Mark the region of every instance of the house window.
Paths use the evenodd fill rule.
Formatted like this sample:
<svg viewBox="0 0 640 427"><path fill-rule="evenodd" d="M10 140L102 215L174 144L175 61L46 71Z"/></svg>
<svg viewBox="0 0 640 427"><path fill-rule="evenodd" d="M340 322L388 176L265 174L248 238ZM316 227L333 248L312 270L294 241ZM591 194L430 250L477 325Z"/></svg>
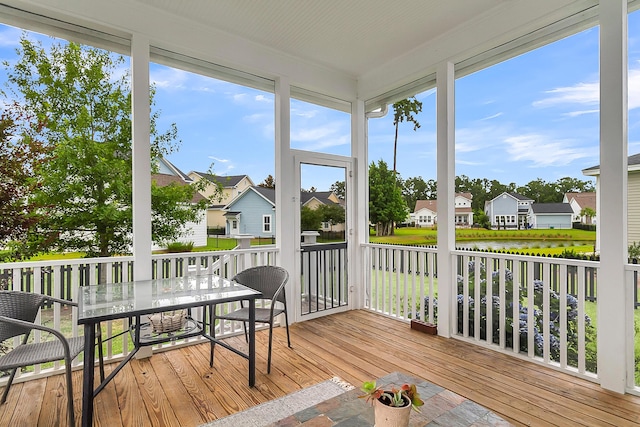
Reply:
<svg viewBox="0 0 640 427"><path fill-rule="evenodd" d="M233 220L232 223L232 228L233 230L237 230L238 226L237 225L237 220Z"/></svg>
<svg viewBox="0 0 640 427"><path fill-rule="evenodd" d="M271 233L271 215L263 215L263 232L266 233Z"/></svg>
<svg viewBox="0 0 640 427"><path fill-rule="evenodd" d="M432 217L430 216L427 217L427 222L430 223L431 223L432 219Z"/></svg>

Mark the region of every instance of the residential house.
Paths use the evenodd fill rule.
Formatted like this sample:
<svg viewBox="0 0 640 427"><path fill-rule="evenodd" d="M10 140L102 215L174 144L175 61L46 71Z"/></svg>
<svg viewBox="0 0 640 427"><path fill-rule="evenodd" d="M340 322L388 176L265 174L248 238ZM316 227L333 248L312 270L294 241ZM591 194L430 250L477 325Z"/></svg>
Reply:
<svg viewBox="0 0 640 427"><path fill-rule="evenodd" d="M230 203L223 207L224 215L226 222L225 226L226 234L232 236L243 235L251 235L255 237L274 237L276 232L275 227L275 189L257 186L251 186L236 196Z"/></svg>
<svg viewBox="0 0 640 427"><path fill-rule="evenodd" d="M640 153L638 153L627 157L627 213L627 245L629 246L640 242ZM599 213L602 207L601 202L602 198L601 187L600 164L581 170L584 175L596 178L596 205L595 210ZM600 251L600 226L596 230L596 251Z"/></svg>
<svg viewBox="0 0 640 427"><path fill-rule="evenodd" d="M485 206L484 210L491 223L491 228L518 229L528 228L528 219L529 207L535 202L531 199L514 192L504 192L492 199L485 202Z"/></svg>
<svg viewBox="0 0 640 427"><path fill-rule="evenodd" d="M164 157L157 159L158 173L152 174L151 180L161 187L173 184L184 185L191 185L194 181ZM177 241L184 243L193 242L194 246L207 246L207 227L206 214L203 212L200 220L196 222L189 222L184 226L180 236ZM205 196L196 191L191 202L196 203L206 198ZM153 250L161 249L160 245L154 244Z"/></svg>
<svg viewBox="0 0 640 427"><path fill-rule="evenodd" d="M456 227L470 227L473 223L473 218L472 203L473 195L467 191L463 193L456 193L454 198L455 216L455 223Z"/></svg>
<svg viewBox="0 0 640 427"><path fill-rule="evenodd" d="M258 237L273 237L275 233L275 189L256 186L251 186L245 191L241 193L227 205L223 207L226 223L225 227L227 235L249 234ZM301 192L301 205L314 209L327 204L337 204L343 207L343 203L333 192ZM344 224L332 225L325 222L322 226L322 231L344 231Z"/></svg>
<svg viewBox="0 0 640 427"><path fill-rule="evenodd" d="M437 200L417 200L414 212L412 215L415 221L415 226L420 228L421 227L429 227L434 226L437 222Z"/></svg>
<svg viewBox="0 0 640 427"><path fill-rule="evenodd" d="M207 211L207 227L212 228L225 228L226 224L227 218L223 209L228 203L254 184L248 175L240 175L228 176L214 175L202 172L192 171L187 175L196 182L202 179L209 181L212 184L207 186L203 193L210 201ZM216 188L219 184L222 194L218 196Z"/></svg>
<svg viewBox="0 0 640 427"><path fill-rule="evenodd" d="M456 193L454 201L455 213L455 218L454 222L456 227L470 227L473 223L473 214L471 206L473 197L471 193L466 192L464 193ZM437 200L417 200L413 215L412 216L415 222L416 227L428 227L437 224Z"/></svg>
<svg viewBox="0 0 640 427"><path fill-rule="evenodd" d="M579 193L569 192L564 195L563 203L569 203L574 211L573 222L579 222L583 224L589 225L597 223L597 215L590 216L582 215L583 209L588 208L595 212L596 212L596 192L587 192Z"/></svg>
<svg viewBox="0 0 640 427"><path fill-rule="evenodd" d="M571 229L574 212L571 205L568 203L534 203L529 206L527 222L529 228L540 229Z"/></svg>
<svg viewBox="0 0 640 427"><path fill-rule="evenodd" d="M339 198L331 191L324 192L301 192L301 205L316 210L319 206L324 205L336 204L340 206L344 209L344 201ZM328 222L323 222L322 225L321 231L341 232L345 230L345 223L336 224L332 224Z"/></svg>

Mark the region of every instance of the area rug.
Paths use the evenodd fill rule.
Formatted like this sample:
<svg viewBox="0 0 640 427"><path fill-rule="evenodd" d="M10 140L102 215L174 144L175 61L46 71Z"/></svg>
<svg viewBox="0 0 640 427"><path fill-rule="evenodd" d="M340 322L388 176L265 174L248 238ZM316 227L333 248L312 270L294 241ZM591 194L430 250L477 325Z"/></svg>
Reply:
<svg viewBox="0 0 640 427"><path fill-rule="evenodd" d="M201 427L263 427L315 405L321 402L341 394L354 388L351 384L343 381L337 377L333 378L295 392L283 397L267 402L237 413L202 425Z"/></svg>

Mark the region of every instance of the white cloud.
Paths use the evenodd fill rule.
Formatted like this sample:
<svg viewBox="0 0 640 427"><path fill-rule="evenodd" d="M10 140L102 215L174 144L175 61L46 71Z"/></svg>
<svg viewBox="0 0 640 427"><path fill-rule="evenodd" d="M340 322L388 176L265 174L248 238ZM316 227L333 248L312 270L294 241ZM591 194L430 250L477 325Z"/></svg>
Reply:
<svg viewBox="0 0 640 427"><path fill-rule="evenodd" d="M525 134L517 136L512 136L505 139L507 153L511 156L510 160L515 161L524 161L532 163L532 167L564 166L569 164L576 160L586 158L592 157L591 149L581 146L574 141L568 140L553 139L547 136L536 134Z"/></svg>
<svg viewBox="0 0 640 427"><path fill-rule="evenodd" d="M243 117L243 121L247 122L248 123L258 123L266 121L266 120L271 121L273 120L273 115L269 115L264 113L256 113L248 115L247 115Z"/></svg>
<svg viewBox="0 0 640 427"><path fill-rule="evenodd" d="M546 92L549 96L533 103L533 106L538 107L548 107L563 104L599 105L599 82L592 82L590 83L579 83L573 86L555 88Z"/></svg>
<svg viewBox="0 0 640 427"><path fill-rule="evenodd" d="M472 166L477 166L482 165L485 163L479 162L467 161L459 159L456 159L455 162L456 164Z"/></svg>
<svg viewBox="0 0 640 427"><path fill-rule="evenodd" d="M599 105L599 82L580 83L571 86L555 88L546 92L549 96L533 103L534 107L547 107L566 104L589 105ZM628 76L628 109L633 109L640 108L640 61L636 61L630 65ZM564 114L569 116L573 116L599 111L592 109Z"/></svg>
<svg viewBox="0 0 640 427"><path fill-rule="evenodd" d="M309 141L316 141L326 137L335 133L335 129L328 127L317 127L315 128L307 128L297 131L291 133L291 140L294 141L304 142Z"/></svg>
<svg viewBox="0 0 640 427"><path fill-rule="evenodd" d="M254 97L255 101L260 102L272 103L273 101L273 99L261 94Z"/></svg>
<svg viewBox="0 0 640 427"><path fill-rule="evenodd" d="M4 26L0 27L4 30L0 31L0 47L19 47L19 40L22 34L22 30L18 29L14 27Z"/></svg>
<svg viewBox="0 0 640 427"><path fill-rule="evenodd" d="M295 108L291 108L291 115L294 116L303 117L308 119L313 118L319 113L315 110L304 110Z"/></svg>
<svg viewBox="0 0 640 427"><path fill-rule="evenodd" d="M350 143L350 135L344 135L340 136L336 136L319 140L311 144L303 146L303 150L314 151L322 151L323 149L327 149L331 147L342 146Z"/></svg>
<svg viewBox="0 0 640 427"><path fill-rule="evenodd" d="M245 101L247 98L248 97L246 93L236 93L238 94L233 94L232 97L233 101L237 103L241 103Z"/></svg>
<svg viewBox="0 0 640 427"><path fill-rule="evenodd" d="M231 161L228 159L223 159L213 156L208 156L208 158L213 160L217 163L227 163Z"/></svg>
<svg viewBox="0 0 640 427"><path fill-rule="evenodd" d="M597 109L592 109L588 110L584 110L574 111L561 114L564 116L571 117L575 117L583 115L590 114L598 113L600 111Z"/></svg>
<svg viewBox="0 0 640 427"><path fill-rule="evenodd" d="M483 150L496 145L502 140L508 136L506 129L498 126L483 126L481 127L472 127L456 129L456 152L459 153L472 152L480 150Z"/></svg>
<svg viewBox="0 0 640 427"><path fill-rule="evenodd" d="M185 83L188 81L190 73L178 69L166 67L154 68L150 73L150 82L159 88L170 89L182 89L186 88Z"/></svg>
<svg viewBox="0 0 640 427"><path fill-rule="evenodd" d="M494 119L499 117L503 115L503 113L501 112L494 114L484 118L483 118L479 120L484 121Z"/></svg>

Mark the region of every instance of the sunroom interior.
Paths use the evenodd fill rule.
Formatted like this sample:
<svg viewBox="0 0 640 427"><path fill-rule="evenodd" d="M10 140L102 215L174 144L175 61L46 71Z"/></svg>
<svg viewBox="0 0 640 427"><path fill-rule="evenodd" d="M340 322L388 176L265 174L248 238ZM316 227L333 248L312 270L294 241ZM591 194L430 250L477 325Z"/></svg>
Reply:
<svg viewBox="0 0 640 427"><path fill-rule="evenodd" d="M321 325L329 332L345 334L359 322L369 323L360 332L373 334L371 326L401 320L406 328L413 317L437 323L437 335L452 346L447 352L465 351L470 362L491 363L492 353L502 363L533 363L518 375L532 375L539 368L556 375L581 380L606 397L606 406L618 407L614 399L623 399L620 420L597 415L583 424L632 425L640 422L640 383L636 383L634 314L638 267L627 262L628 14L640 8L639 0L539 0L417 1L391 2L383 0L323 1L181 0L3 0L0 5L2 23L130 56L133 130L133 245L130 257L71 261L72 266L129 263L135 281L151 279L159 256L152 254L150 187L149 63L153 62L274 94L275 247L233 251L233 269L257 263L276 263L291 272L287 297L295 352L297 339L310 341ZM600 261L541 260L534 257L466 253L455 249L455 80L593 26L600 26L600 169L598 218ZM369 243L368 166L368 120L388 114L390 104L429 89L435 90L438 200L438 249L393 248ZM348 192L345 248L336 249L344 272L340 303L328 310L304 309L304 279L322 259L302 250L300 235L300 172L302 164L344 168ZM561 322L568 325L569 295L574 295L578 317L584 318L585 291L598 277L597 310L597 360L590 360L585 322L577 321L576 355L567 350L570 339L564 326L556 354L550 339L548 310L540 320L547 324L540 350L535 351L533 317L528 317L528 335L509 334L504 327L518 317L519 309L512 306L516 296L533 311L537 296L513 284L553 283L556 276L558 288L541 290L542 305L559 298ZM292 99L309 102L350 114L351 126L350 156L294 150L290 140ZM517 425L536 424L535 413L514 402L512 413L504 401L492 408L481 396L482 380L475 379L471 387L459 389ZM354 381L368 368L374 377L386 373L364 356L360 374L350 373L340 361L313 374L304 369L295 375L319 380L318 372L339 374ZM465 301L468 297L498 299L495 317L483 321L501 324L495 331L481 330L480 313ZM1 263L0 270L9 271L15 290L25 269L36 271L61 266L62 262ZM401 336L398 341L412 350L426 352L417 357L413 373L421 373L420 364L429 365L429 350L414 342L421 338ZM199 353L186 344L160 346L153 352L171 360L164 350L180 349L190 358ZM273 362L276 376L287 377L278 367L278 350L287 352L281 331L277 331ZM36 368L35 373L22 375L23 385L47 375L49 370ZM472 276L494 282L497 290L474 288ZM224 255L203 253L203 265L215 265ZM321 350L308 350L297 363L310 363L308 358L321 357ZM221 381L230 381L237 367L231 359ZM275 388L278 383L263 372L256 381ZM444 373L431 378L426 371L422 377L450 385ZM21 415L4 411L2 419L16 421ZM396 298L387 290L392 285L405 296ZM410 271L395 264L401 261L416 266ZM391 344L390 355L401 351L401 344ZM123 355L113 353L106 356L116 362ZM436 308L434 280L439 279ZM557 425L571 425L570 415ZM504 299L515 291L510 307ZM226 408L227 415L243 408ZM555 425L549 418L538 425ZM183 258L171 255L169 263ZM57 365L50 373L62 372ZM66 411L61 403L58 416Z"/></svg>

